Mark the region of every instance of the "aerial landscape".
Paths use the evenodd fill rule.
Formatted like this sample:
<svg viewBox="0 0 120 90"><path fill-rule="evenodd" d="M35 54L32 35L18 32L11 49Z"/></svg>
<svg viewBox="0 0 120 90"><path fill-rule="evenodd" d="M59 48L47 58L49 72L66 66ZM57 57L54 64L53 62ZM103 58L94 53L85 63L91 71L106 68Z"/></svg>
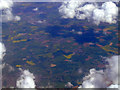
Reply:
<svg viewBox="0 0 120 90"><path fill-rule="evenodd" d="M2 87L5 88L15 87L22 88L26 87L27 89L32 87L22 86L22 81L25 74L27 78L27 74L31 75L32 79L29 80L33 81L33 88L77 88L81 85L84 80L85 76L89 75L90 70L94 72L95 70L99 72L102 70L107 72L106 66L110 64L108 58L119 56L118 49L119 45L118 40L119 39L118 34L118 23L110 23L107 21L102 22L102 21L98 22L98 21L94 22L94 19L87 19L89 18L82 19L78 19L77 16L73 17L61 16L66 14L66 12L62 11L62 7L60 2L22 2L18 3L18 1L12 9L12 13L16 16L15 20L4 22L4 18L2 24L2 41L6 49L4 57L2 62L4 67L2 70ZM110 85L114 83L114 81L104 86L95 86L98 87L105 88ZM109 4L114 5L110 1ZM103 6L108 4L106 2Z"/></svg>

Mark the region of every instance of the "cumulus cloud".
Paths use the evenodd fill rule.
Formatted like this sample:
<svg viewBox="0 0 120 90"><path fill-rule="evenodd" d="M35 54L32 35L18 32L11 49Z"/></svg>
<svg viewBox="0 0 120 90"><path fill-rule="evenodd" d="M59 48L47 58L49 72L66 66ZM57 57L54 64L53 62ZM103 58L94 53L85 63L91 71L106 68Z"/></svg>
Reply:
<svg viewBox="0 0 120 90"><path fill-rule="evenodd" d="M106 86L104 74L103 70L99 71L97 71L94 69L90 69L90 74L89 75L84 77L83 80L84 80L82 84L83 85L78 88L98 88L102 87L105 88Z"/></svg>
<svg viewBox="0 0 120 90"><path fill-rule="evenodd" d="M108 2L104 2L101 6L96 3L92 2L90 3L82 2L79 0L73 1L75 0L71 0L63 2L63 4L59 7L59 11L62 15L63 18L73 18L82 19L86 19L90 20L90 19L94 21L94 23L98 24L97 25L101 23L99 22L106 22L111 24L112 23L116 23L118 14L118 8L115 3L114 3L110 1Z"/></svg>
<svg viewBox="0 0 120 90"><path fill-rule="evenodd" d="M2 87L2 81L1 83L2 79L2 69L4 68L5 64L2 64L2 61L6 51L4 44L0 42L0 90Z"/></svg>
<svg viewBox="0 0 120 90"><path fill-rule="evenodd" d="M33 11L38 11L39 9L38 8L34 8Z"/></svg>
<svg viewBox="0 0 120 90"><path fill-rule="evenodd" d="M6 50L6 49L3 43L0 42L0 62L2 60L5 54Z"/></svg>
<svg viewBox="0 0 120 90"><path fill-rule="evenodd" d="M70 88L74 87L73 86L71 82L68 82L65 86L65 87Z"/></svg>
<svg viewBox="0 0 120 90"><path fill-rule="evenodd" d="M95 22L95 23L99 24L101 22L107 22L111 24L112 23L116 23L116 21L118 14L118 8L115 3L111 2L106 2L102 4L101 9L95 9L93 12L93 18Z"/></svg>
<svg viewBox="0 0 120 90"><path fill-rule="evenodd" d="M34 77L33 73L29 72L29 70L21 70L22 74L19 78L16 83L17 88L35 88L36 84L35 86L35 75Z"/></svg>
<svg viewBox="0 0 120 90"><path fill-rule="evenodd" d="M98 71L94 69L90 69L90 71L89 75L88 75L83 78L83 82L81 86L78 87L81 88L108 88L106 87L111 88L118 88L118 80L119 76L118 69L118 63L120 63L120 61L118 61L118 58L120 58L120 56L112 56L111 58L107 58L106 61L108 61L108 63L110 64L106 65L106 69L104 70L98 70Z"/></svg>
<svg viewBox="0 0 120 90"><path fill-rule="evenodd" d="M19 16L15 16L14 19L14 21L20 21L21 19L21 17Z"/></svg>
<svg viewBox="0 0 120 90"><path fill-rule="evenodd" d="M11 0L0 0L1 5L0 6L0 10L7 8L9 8L13 6L13 1Z"/></svg>
<svg viewBox="0 0 120 90"><path fill-rule="evenodd" d="M114 84L118 84L118 76L120 76L119 74L120 74L119 72L118 74L118 64L120 64L120 61L117 59L120 58L120 56L114 56L110 58L107 58L106 61L108 61L109 65L106 65L106 68L105 72L107 75L110 81L111 80Z"/></svg>
<svg viewBox="0 0 120 90"><path fill-rule="evenodd" d="M107 88L119 88L119 86L117 85L111 85Z"/></svg>
<svg viewBox="0 0 120 90"><path fill-rule="evenodd" d="M19 21L21 18L18 16L14 16L12 13L13 1L11 0L0 0L0 14L2 14L0 17L1 20L2 18L2 22L13 21Z"/></svg>
<svg viewBox="0 0 120 90"><path fill-rule="evenodd" d="M75 17L77 13L75 12L77 12L77 8L83 4L85 2L80 2L80 0L76 0L74 3L73 0L68 1L70 2L65 1L61 6L60 5L59 12L63 14L63 16L61 17L66 18L74 18Z"/></svg>

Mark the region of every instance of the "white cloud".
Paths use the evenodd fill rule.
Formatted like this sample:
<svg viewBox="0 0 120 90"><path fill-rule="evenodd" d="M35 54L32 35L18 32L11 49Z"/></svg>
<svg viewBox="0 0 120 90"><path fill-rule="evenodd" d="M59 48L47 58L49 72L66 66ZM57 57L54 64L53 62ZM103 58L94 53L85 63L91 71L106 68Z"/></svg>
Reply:
<svg viewBox="0 0 120 90"><path fill-rule="evenodd" d="M0 10L12 7L13 5L13 1L11 0L0 0Z"/></svg>
<svg viewBox="0 0 120 90"><path fill-rule="evenodd" d="M66 18L74 18L77 13L77 11L78 7L82 5L84 2L79 2L81 1L77 0L74 2L73 1L75 0L71 0L68 2L65 1L61 6L60 5L59 12L63 14L63 16L61 17Z"/></svg>
<svg viewBox="0 0 120 90"><path fill-rule="evenodd" d="M101 22L106 22L111 24L112 23L116 23L116 21L118 14L118 8L115 3L111 2L106 2L102 4L101 9L95 9L93 12L93 18L95 22L95 23L99 24Z"/></svg>
<svg viewBox="0 0 120 90"><path fill-rule="evenodd" d="M111 85L107 88L118 88L120 86L116 85Z"/></svg>
<svg viewBox="0 0 120 90"><path fill-rule="evenodd" d="M12 13L13 1L11 0L0 0L0 12L2 12L2 16L1 14L0 19L2 19L2 22L13 21L19 21L20 19L20 17L18 16L14 16Z"/></svg>
<svg viewBox="0 0 120 90"><path fill-rule="evenodd" d="M109 65L106 66L107 70L106 68L105 72L107 75L109 79L110 80L114 83L112 84L118 84L118 75L119 77L118 68L118 64L120 64L120 61L117 59L120 58L120 56L114 56L110 58L107 58L106 61L108 61Z"/></svg>
<svg viewBox="0 0 120 90"><path fill-rule="evenodd" d="M9 64L5 63L3 63L4 67L2 68L7 68L8 72L16 71L15 70L15 68Z"/></svg>
<svg viewBox="0 0 120 90"><path fill-rule="evenodd" d="M78 87L80 88L108 88L106 87L111 88L119 86L118 85L118 80L119 76L118 69L118 64L119 62L120 64L120 60L118 63L118 57L119 59L120 57L120 56L112 56L111 58L107 58L106 61L108 61L108 63L110 64L106 65L106 69L104 70L98 70L98 71L94 69L90 69L90 74L86 76L83 78L83 82L81 86Z"/></svg>
<svg viewBox="0 0 120 90"><path fill-rule="evenodd" d="M6 50L6 49L3 43L0 42L0 62L2 60L5 54Z"/></svg>
<svg viewBox="0 0 120 90"><path fill-rule="evenodd" d="M35 75L34 77L33 73L29 72L29 70L23 70L25 71L21 70L22 71L22 75L20 77L17 81L16 84L17 88L35 88L36 84L35 86Z"/></svg>
<svg viewBox="0 0 120 90"><path fill-rule="evenodd" d="M34 8L33 11L38 11L38 8Z"/></svg>
<svg viewBox="0 0 120 90"><path fill-rule="evenodd" d="M0 89L3 87L1 86L2 84L1 80L2 82L2 69L4 68L5 64L2 64L2 61L6 51L6 49L3 43L1 41L0 44Z"/></svg>
<svg viewBox="0 0 120 90"><path fill-rule="evenodd" d="M85 19L88 18L89 20L92 15L92 11L98 6L96 6L93 4L87 4L82 7L80 7L76 10L79 10L76 12L78 12L76 16L77 19ZM79 13L82 12L84 14Z"/></svg>
<svg viewBox="0 0 120 90"><path fill-rule="evenodd" d="M98 88L102 87L105 88L106 86L104 74L103 70L99 71L97 71L94 69L90 69L90 74L89 75L84 77L83 80L84 80L82 84L83 85L79 87L80 89L80 87L83 88Z"/></svg>
<svg viewBox="0 0 120 90"><path fill-rule="evenodd" d="M74 87L73 86L71 82L68 82L65 86L65 87L70 88Z"/></svg>
<svg viewBox="0 0 120 90"><path fill-rule="evenodd" d="M82 19L86 19L90 20L88 19L94 20L94 24L95 22L97 25L101 23L99 22L106 22L111 24L112 23L116 23L116 21L118 14L118 8L115 3L114 3L110 1L109 2L105 2L100 6L96 3L92 2L90 3L80 2L80 0L75 0L77 1L71 0L70 0L66 2L62 2L64 3L59 7L59 11L62 15L63 18L73 18Z"/></svg>
<svg viewBox="0 0 120 90"><path fill-rule="evenodd" d="M20 21L21 19L21 17L19 16L15 16L15 20L14 18L15 21Z"/></svg>
<svg viewBox="0 0 120 90"><path fill-rule="evenodd" d="M37 23L45 23L47 21L45 20L38 20Z"/></svg>
<svg viewBox="0 0 120 90"><path fill-rule="evenodd" d="M5 63L1 64L0 65L0 70L1 70L5 67Z"/></svg>

